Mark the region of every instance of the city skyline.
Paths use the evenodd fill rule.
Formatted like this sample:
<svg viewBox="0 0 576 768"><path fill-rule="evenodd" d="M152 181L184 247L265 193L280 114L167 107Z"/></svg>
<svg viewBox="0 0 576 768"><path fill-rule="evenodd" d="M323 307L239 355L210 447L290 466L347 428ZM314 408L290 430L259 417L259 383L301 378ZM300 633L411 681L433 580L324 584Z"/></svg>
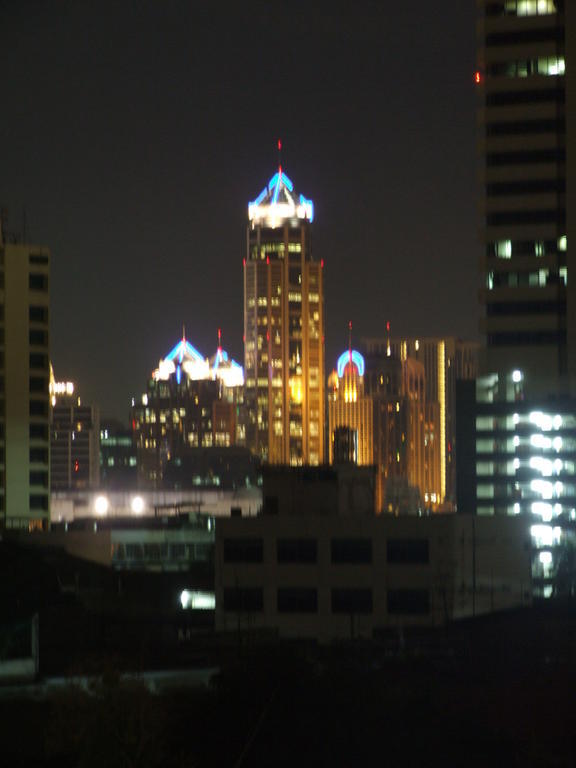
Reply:
<svg viewBox="0 0 576 768"><path fill-rule="evenodd" d="M5 103L10 105L0 130L0 204L10 209L7 230L26 231L28 241L48 244L52 252L52 357L57 378L76 379L86 399L100 403L102 415L126 418L129 404L184 323L193 344L211 351L219 327L232 357L242 360L242 270L244 223L249 199L276 168L276 139L283 138L283 164L288 174L317 204L313 252L326 263L326 368L330 369L345 338L348 320L353 318L356 335L372 335L390 319L394 331L408 334L426 331L473 336L477 330L477 258L474 146L474 8L452 0L443 15L422 7L417 25L409 9L384 9L376 3L332 4L329 17L320 7L306 8L280 3L264 7L250 2L224 16L209 8L174 3L135 8L125 4L104 4L95 15L80 3L55 10L26 3L0 9L7 40L0 57L6 77ZM25 58L16 55L15 45L28 51Z"/></svg>

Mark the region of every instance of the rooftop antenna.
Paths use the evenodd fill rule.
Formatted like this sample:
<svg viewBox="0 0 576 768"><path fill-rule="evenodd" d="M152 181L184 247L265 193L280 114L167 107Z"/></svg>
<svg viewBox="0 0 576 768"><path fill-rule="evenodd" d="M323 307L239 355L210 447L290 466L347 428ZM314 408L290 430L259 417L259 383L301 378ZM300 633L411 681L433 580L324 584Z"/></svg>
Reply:
<svg viewBox="0 0 576 768"><path fill-rule="evenodd" d="M185 341L186 339L185 330L185 326L183 323L182 328L182 341L186 342Z"/></svg>
<svg viewBox="0 0 576 768"><path fill-rule="evenodd" d="M221 328L218 328L218 351L220 352L222 351L221 334Z"/></svg>
<svg viewBox="0 0 576 768"><path fill-rule="evenodd" d="M348 324L349 336L349 358L350 364L352 361L352 321L350 320Z"/></svg>
<svg viewBox="0 0 576 768"><path fill-rule="evenodd" d="M280 176L282 172L281 158L282 142L280 138L279 138L277 142L278 156L278 170Z"/></svg>
<svg viewBox="0 0 576 768"><path fill-rule="evenodd" d="M387 343L387 356L389 357L391 356L391 352L390 335L391 325L389 320L387 320L386 323L386 329L387 337L386 335Z"/></svg>

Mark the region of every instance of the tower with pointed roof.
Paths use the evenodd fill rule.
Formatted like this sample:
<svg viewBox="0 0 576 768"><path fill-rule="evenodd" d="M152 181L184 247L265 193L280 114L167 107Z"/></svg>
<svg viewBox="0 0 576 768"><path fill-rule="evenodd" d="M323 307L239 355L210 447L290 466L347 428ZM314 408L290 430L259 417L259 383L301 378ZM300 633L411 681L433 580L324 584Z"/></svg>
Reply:
<svg viewBox="0 0 576 768"><path fill-rule="evenodd" d="M263 460L272 464L317 465L324 462L324 325L322 263L314 260L311 248L311 226L314 216L313 202L297 192L280 164L278 170L258 196L248 207L247 250L244 267L245 398L248 415L246 434L248 446Z"/></svg>

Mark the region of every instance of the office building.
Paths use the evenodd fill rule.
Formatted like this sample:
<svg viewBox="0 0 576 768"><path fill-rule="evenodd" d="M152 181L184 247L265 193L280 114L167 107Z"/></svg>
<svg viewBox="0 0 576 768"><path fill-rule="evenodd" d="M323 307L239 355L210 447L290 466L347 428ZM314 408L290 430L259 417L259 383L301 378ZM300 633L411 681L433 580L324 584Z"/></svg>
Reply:
<svg viewBox="0 0 576 768"><path fill-rule="evenodd" d="M3 237L0 220L0 317L1 337L0 356L2 396L0 402L0 525L9 528L33 529L47 525L50 517L49 502L49 292L50 254L47 248L15 242L15 238Z"/></svg>
<svg viewBox="0 0 576 768"><path fill-rule="evenodd" d="M438 462L434 449L435 444L426 415L424 366L417 361L410 359L401 360L381 354L362 355L358 350L349 349L339 357L336 368L328 377L329 463L336 463L339 450L344 452L340 455L361 466L374 466L376 475L376 512L417 513L424 508L433 509L439 502Z"/></svg>
<svg viewBox="0 0 576 768"><path fill-rule="evenodd" d="M462 486L473 477L476 490L475 499L467 498L467 505L480 514L528 515L532 521L533 569L538 595L552 594L552 580L576 513L576 498L573 480L575 460L572 432L576 402L576 282L572 279L571 246L576 240L576 203L570 179L576 179L573 151L576 90L567 73L576 59L576 6L563 0L503 0L478 2L478 69L476 75L479 111L483 252L482 261L482 328L486 337L485 362L474 392L475 436L468 452L476 463L464 471Z"/></svg>
<svg viewBox="0 0 576 768"><path fill-rule="evenodd" d="M477 518L449 514L418 517L373 516L362 503L345 503L350 497L350 483L360 491L367 488L361 468L344 466L330 470L307 468L264 474L264 514L248 519L240 517L221 518L216 521L215 564L216 630L235 634L266 630L283 637L314 639L321 642L360 638L379 638L385 632L445 625L453 620L531 604L531 580L528 524L524 518Z"/></svg>
<svg viewBox="0 0 576 768"><path fill-rule="evenodd" d="M100 481L99 434L99 411L96 406L83 403L77 393L73 382L55 382L51 370L50 393L51 404L50 413L50 483L52 492L71 489L97 488Z"/></svg>
<svg viewBox="0 0 576 768"><path fill-rule="evenodd" d="M505 374L517 368L523 372L527 396L567 394L574 389L576 366L576 285L570 280L570 244L576 236L574 193L568 183L573 163L570 147L574 140L573 121L576 92L566 76L576 41L576 8L562 0L487 0L479 3L477 91L478 89L484 253L482 263L483 329L486 335L486 373Z"/></svg>
<svg viewBox="0 0 576 768"><path fill-rule="evenodd" d="M433 489L434 501L429 497L426 501L452 509L456 500L456 381L461 380L470 380L475 378L478 372L479 342L464 340L453 337L429 337L425 336L393 338L389 336L363 339L363 346L366 350L402 360L411 359L418 361L423 365L425 374L426 430L425 443L428 478L427 485Z"/></svg>
<svg viewBox="0 0 576 768"><path fill-rule="evenodd" d="M220 348L212 362L191 345L184 336L159 363L148 382L147 389L138 401L133 400L131 413L132 427L136 446L139 481L143 488L162 488L166 464L173 459L181 459L188 449L218 447L223 448L237 444L236 411L241 398L233 392L242 388L243 374L241 366L229 358L226 352Z"/></svg>
<svg viewBox="0 0 576 768"><path fill-rule="evenodd" d="M129 427L116 420L107 420L101 423L100 434L100 488L105 489L114 489L118 490L137 488L137 456L133 433Z"/></svg>
<svg viewBox="0 0 576 768"><path fill-rule="evenodd" d="M247 409L246 439L248 447L264 461L272 464L317 465L324 461L324 328L322 262L315 260L312 253L311 234L314 209L312 201L296 193L290 179L280 167L248 209L247 254L244 264L245 398Z"/></svg>
<svg viewBox="0 0 576 768"><path fill-rule="evenodd" d="M564 453L570 440L559 434L543 435L539 420L531 419L530 414L542 414L542 425L564 423L574 406L576 359L576 281L569 281L571 244L576 241L576 203L568 180L576 177L571 158L572 126L576 93L566 75L576 43L576 8L559 0L506 0L479 2L477 83L479 114L483 233L482 281L483 329L487 337L483 375L476 388L477 416L477 508L479 512L535 511L543 503L535 487L545 483L538 468L548 461L545 445L563 445L553 463L564 476L572 458ZM554 493L552 509L565 516L564 506ZM564 479L557 477L554 488Z"/></svg>

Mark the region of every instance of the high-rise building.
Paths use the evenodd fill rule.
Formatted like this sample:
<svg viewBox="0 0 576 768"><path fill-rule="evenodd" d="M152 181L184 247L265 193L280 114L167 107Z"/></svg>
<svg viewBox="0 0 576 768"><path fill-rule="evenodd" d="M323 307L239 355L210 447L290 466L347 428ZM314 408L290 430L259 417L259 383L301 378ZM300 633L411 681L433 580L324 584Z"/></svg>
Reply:
<svg viewBox="0 0 576 768"><path fill-rule="evenodd" d="M0 525L10 528L34 528L46 526L49 521L49 288L50 254L47 248L3 240L0 221L0 365L2 369L0 380L1 397L0 406Z"/></svg>
<svg viewBox="0 0 576 768"><path fill-rule="evenodd" d="M462 487L473 478L476 491L473 501L463 492L471 511L481 514L527 514L535 521L531 528L534 546L533 574L541 595L551 595L557 548L576 516L576 490L574 484L574 415L576 408L576 279L571 257L576 241L575 155L576 85L568 73L576 62L576 3L561 0L478 0L478 69L476 75L479 109L483 253L481 265L483 324L486 340L484 370L475 387L475 435L467 453L476 460L473 467L464 468Z"/></svg>
<svg viewBox="0 0 576 768"><path fill-rule="evenodd" d="M264 461L272 464L317 465L324 461L324 326L322 264L313 258L311 243L311 224L313 220L313 202L297 194L290 179L280 167L248 209L247 254L244 264L245 395L248 421L246 430L247 446Z"/></svg>
<svg viewBox="0 0 576 768"><path fill-rule="evenodd" d="M237 428L236 413L243 382L242 367L230 358L220 346L211 362L195 349L184 336L160 363L148 382L147 389L138 402L133 400L131 418L138 459L139 480L143 487L162 487L164 469L171 459L180 460L188 449L219 447L224 448L236 444Z"/></svg>
<svg viewBox="0 0 576 768"><path fill-rule="evenodd" d="M328 377L329 463L342 460L342 456L358 466L375 466L375 504L377 512L412 513L439 503L438 479L430 470L431 445L427 446L427 435L424 366L414 359L399 359L376 354L365 357L356 350L350 348L339 357L336 368Z"/></svg>
<svg viewBox="0 0 576 768"><path fill-rule="evenodd" d="M101 489L124 490L137 487L137 454L132 430L117 420L108 420L101 422L100 433L100 485Z"/></svg>
<svg viewBox="0 0 576 768"><path fill-rule="evenodd" d="M99 449L99 410L96 406L84 403L75 391L74 382L56 382L51 375L50 388L51 404L50 415L50 483L52 491L78 490L98 487L100 474Z"/></svg>
<svg viewBox="0 0 576 768"><path fill-rule="evenodd" d="M576 85L565 74L576 59L576 6L563 0L479 0L477 89L478 87L484 254L482 261L483 329L486 335L486 372L505 373L515 369L522 370L527 390L536 396L553 393L568 394L576 381L576 281L568 278L571 272L570 245L576 242L576 199L567 179L576 177L576 160L571 148L576 141L573 122L576 118Z"/></svg>
<svg viewBox="0 0 576 768"><path fill-rule="evenodd" d="M456 381L476 378L478 367L479 343L451 337L414 337L392 338L388 337L363 339L366 350L402 360L413 359L423 364L425 375L425 417L426 431L425 440L426 466L428 475L427 488L433 488L434 504L453 505L456 497L456 456L457 448L455 436L456 404Z"/></svg>

